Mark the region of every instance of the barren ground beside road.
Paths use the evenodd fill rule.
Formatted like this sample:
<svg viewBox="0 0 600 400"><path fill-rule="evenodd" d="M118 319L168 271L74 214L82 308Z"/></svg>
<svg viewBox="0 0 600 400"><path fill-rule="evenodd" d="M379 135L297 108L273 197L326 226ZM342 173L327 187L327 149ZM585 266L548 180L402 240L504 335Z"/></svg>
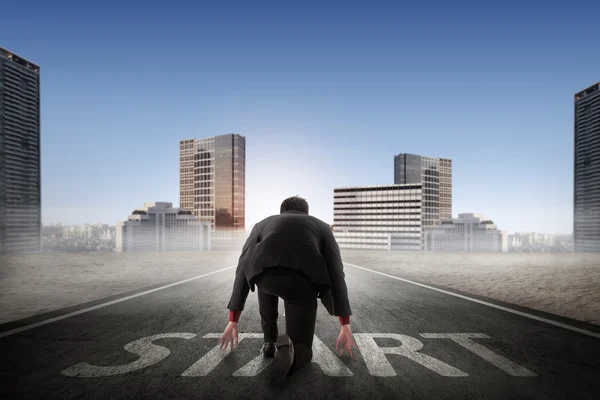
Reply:
<svg viewBox="0 0 600 400"><path fill-rule="evenodd" d="M563 253L556 254L540 253L523 254L519 253L432 253L343 250L341 255L346 262L414 281L478 295L600 325L600 255ZM98 299L156 285L167 284L206 273L209 267L228 267L236 265L240 252L219 252L201 253L51 253L11 256L0 256L0 324Z"/></svg>
<svg viewBox="0 0 600 400"><path fill-rule="evenodd" d="M600 254L548 253L469 253L373 252L354 251L343 251L343 261L418 282L478 295L575 319L600 325Z"/></svg>

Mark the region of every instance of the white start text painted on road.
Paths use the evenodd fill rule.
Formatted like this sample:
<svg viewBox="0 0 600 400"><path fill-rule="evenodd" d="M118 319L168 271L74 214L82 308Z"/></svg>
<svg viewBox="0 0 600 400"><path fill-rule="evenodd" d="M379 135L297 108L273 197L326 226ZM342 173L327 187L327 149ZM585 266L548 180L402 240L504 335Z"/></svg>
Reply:
<svg viewBox="0 0 600 400"><path fill-rule="evenodd" d="M371 375L382 377L396 376L397 374L385 355L400 355L427 369L445 377L468 377L468 373L421 352L425 344L416 338L407 335L391 333L353 333L367 368ZM119 375L142 369L162 361L170 355L170 350L152 342L159 339L183 339L187 340L197 337L192 333L167 333L144 337L124 345L125 351L140 356L137 360L126 364L111 366L97 366L85 362L77 364L62 371L64 376L86 378ZM487 335L479 333L420 333L421 338L452 341L510 375L520 377L533 377L537 374L492 351L472 339L490 339ZM349 377L354 374L318 337L314 336L312 362L317 364L326 376ZM220 349L218 344L180 375L188 377L200 377L208 375L232 352ZM257 376L269 366L272 359L264 359L261 354L231 374L238 377L248 377ZM400 343L396 347L381 347L375 342L377 338L392 339ZM246 339L262 339L264 335L257 333L239 333L239 344ZM206 339L219 339L223 335L219 333L209 333L202 337Z"/></svg>

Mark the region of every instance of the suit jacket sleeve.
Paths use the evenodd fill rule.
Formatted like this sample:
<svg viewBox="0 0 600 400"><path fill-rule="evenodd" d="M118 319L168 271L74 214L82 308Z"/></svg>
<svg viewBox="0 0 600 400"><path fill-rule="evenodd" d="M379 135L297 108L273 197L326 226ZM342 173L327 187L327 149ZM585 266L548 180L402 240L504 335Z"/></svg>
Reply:
<svg viewBox="0 0 600 400"><path fill-rule="evenodd" d="M246 262L246 258L252 246L257 243L258 224L256 224L252 230L246 242L243 247L241 255L238 261L238 265L236 271L232 294L229 302L227 308L233 311L243 311L246 300L249 293L250 287L246 278L244 269Z"/></svg>
<svg viewBox="0 0 600 400"><path fill-rule="evenodd" d="M327 225L327 229L323 229L323 237L321 246L321 253L325 261L332 286L330 290L333 302L334 315L339 316L350 316L351 312L348 295L347 286L345 280L345 274L339 247L331 229Z"/></svg>

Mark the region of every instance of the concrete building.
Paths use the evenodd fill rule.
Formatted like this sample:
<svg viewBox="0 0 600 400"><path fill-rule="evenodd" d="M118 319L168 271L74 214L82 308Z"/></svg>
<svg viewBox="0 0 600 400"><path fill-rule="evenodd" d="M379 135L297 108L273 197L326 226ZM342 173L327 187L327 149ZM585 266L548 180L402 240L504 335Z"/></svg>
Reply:
<svg viewBox="0 0 600 400"><path fill-rule="evenodd" d="M574 95L575 96L574 157L574 214L573 237L573 252L600 252L600 82Z"/></svg>
<svg viewBox="0 0 600 400"><path fill-rule="evenodd" d="M40 67L8 50L0 48L0 253L29 253L42 252L41 197L40 92Z"/></svg>
<svg viewBox="0 0 600 400"><path fill-rule="evenodd" d="M216 229L211 232L211 250L216 251L225 250L242 252L241 251L246 240L249 236L250 231L248 231L237 229L234 230L230 229L222 230L224 229Z"/></svg>
<svg viewBox="0 0 600 400"><path fill-rule="evenodd" d="M572 235L566 234L549 234L533 232L518 232L509 234L509 247L516 249L536 246L543 247L567 247L572 245Z"/></svg>
<svg viewBox="0 0 600 400"><path fill-rule="evenodd" d="M452 160L443 158L435 158L403 153L394 156L394 184L422 184L423 196L423 230L432 229L438 226L441 221L447 220L452 217Z"/></svg>
<svg viewBox="0 0 600 400"><path fill-rule="evenodd" d="M114 239L115 235L114 228L106 224L97 223L99 224L90 224L67 226L63 228L63 238L80 239L94 239L106 241L110 241Z"/></svg>
<svg viewBox="0 0 600 400"><path fill-rule="evenodd" d="M522 232L519 234L521 241L521 246L553 246L555 243L555 236L550 234L539 233L533 232Z"/></svg>
<svg viewBox="0 0 600 400"><path fill-rule="evenodd" d="M245 230L245 137L235 134L228 134L201 139L192 139L180 141L180 199L182 208L191 212L201 220L209 222L213 230Z"/></svg>
<svg viewBox="0 0 600 400"><path fill-rule="evenodd" d="M417 184L334 188L334 218L332 230L341 249L421 250L423 245L421 205L422 201L422 184Z"/></svg>
<svg viewBox="0 0 600 400"><path fill-rule="evenodd" d="M211 230L209 221L200 221L189 211L178 208L173 208L172 203L166 202L146 202L143 209L134 211L125 222L116 222L116 252L147 252L154 251L158 252L175 251L201 251L210 250L211 244Z"/></svg>
<svg viewBox="0 0 600 400"><path fill-rule="evenodd" d="M508 243L509 249L513 248L516 249L521 248L523 245L523 238L521 237L521 233L514 233L510 234L509 232L508 239Z"/></svg>
<svg viewBox="0 0 600 400"><path fill-rule="evenodd" d="M473 252L508 252L508 232L498 230L497 226L490 220L485 218L482 214L465 213L459 214L458 218L443 221L438 228L429 231L425 233L426 241L425 248L430 251L440 251L445 252L450 251Z"/></svg>

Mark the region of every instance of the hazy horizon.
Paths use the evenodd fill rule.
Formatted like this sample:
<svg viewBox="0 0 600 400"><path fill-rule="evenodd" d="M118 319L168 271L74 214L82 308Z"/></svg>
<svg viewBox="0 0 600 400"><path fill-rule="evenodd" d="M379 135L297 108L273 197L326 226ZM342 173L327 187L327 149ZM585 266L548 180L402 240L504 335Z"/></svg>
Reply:
<svg viewBox="0 0 600 400"><path fill-rule="evenodd" d="M520 3L411 5L372 4L359 6L276 4L263 9L252 4L135 6L119 3L119 13L112 12L109 3L61 6L52 4L12 3L2 7L6 15L27 15L28 19L6 18L0 28L1 46L41 66L42 97L42 221L46 226L60 222L67 225L100 222L113 225L147 202L168 201L179 207L179 140L235 133L246 137L246 229L266 216L278 213L282 199L296 194L308 199L312 214L330 224L333 220L333 188L393 184L393 157L399 152L453 159L453 218L462 213L482 213L504 231L571 234L573 219L573 95L599 81L597 49L600 37L592 24L580 23L600 8L596 3L583 7L549 4L542 7Z"/></svg>

